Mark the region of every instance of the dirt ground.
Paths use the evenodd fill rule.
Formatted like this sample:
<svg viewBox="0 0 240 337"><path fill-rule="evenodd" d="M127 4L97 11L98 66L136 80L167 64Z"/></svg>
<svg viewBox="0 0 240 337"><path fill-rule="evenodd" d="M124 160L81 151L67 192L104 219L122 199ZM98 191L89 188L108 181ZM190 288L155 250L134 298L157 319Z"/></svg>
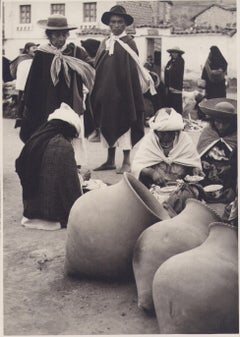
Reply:
<svg viewBox="0 0 240 337"><path fill-rule="evenodd" d="M3 131L3 251L4 255L3 266L4 270L3 283L4 317L4 335L56 335L127 334L158 334L158 327L156 317L149 317L137 307L137 296L134 282L124 283L107 283L96 281L90 281L86 279L72 279L64 274L64 264L66 229L50 232L26 229L20 225L22 214L21 188L18 177L15 172L14 165L23 145L18 136L19 129L14 129L14 120L3 119ZM105 160L105 152L99 143L88 143L89 155L89 167L94 168ZM101 179L108 183L115 183L123 178L113 171L93 173L92 178ZM122 159L121 152L117 152L117 164L120 165Z"/></svg>
<svg viewBox="0 0 240 337"><path fill-rule="evenodd" d="M159 334L156 317L148 316L137 307L137 295L134 281L127 283L107 283L96 281L90 281L86 279L74 279L64 275L64 265L66 229L50 232L26 229L20 225L22 214L21 187L14 166L23 145L18 136L19 129L14 129L14 119L3 119L2 123L3 135L3 270L3 325L4 335L89 335L96 334L100 335L133 334ZM99 143L87 143L89 158L89 168L92 169L102 163L106 158L106 152ZM92 172L92 179L100 179L109 184L117 183L123 177L112 171ZM122 159L122 152L116 152L116 165L120 166ZM236 92L228 93L228 97L236 99Z"/></svg>

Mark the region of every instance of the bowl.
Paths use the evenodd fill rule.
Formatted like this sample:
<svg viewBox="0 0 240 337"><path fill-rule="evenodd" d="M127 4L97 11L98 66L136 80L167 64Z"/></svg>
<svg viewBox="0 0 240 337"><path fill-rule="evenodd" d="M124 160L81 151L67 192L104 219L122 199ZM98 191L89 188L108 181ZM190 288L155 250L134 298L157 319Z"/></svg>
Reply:
<svg viewBox="0 0 240 337"><path fill-rule="evenodd" d="M205 193L207 197L213 200L215 199L219 199L222 195L223 191L223 185L219 184L211 184L213 185L208 185L203 188Z"/></svg>
<svg viewBox="0 0 240 337"><path fill-rule="evenodd" d="M197 175L191 175L193 176L189 175L186 175L184 179L184 180L188 182L197 183L203 180L204 178L204 177Z"/></svg>

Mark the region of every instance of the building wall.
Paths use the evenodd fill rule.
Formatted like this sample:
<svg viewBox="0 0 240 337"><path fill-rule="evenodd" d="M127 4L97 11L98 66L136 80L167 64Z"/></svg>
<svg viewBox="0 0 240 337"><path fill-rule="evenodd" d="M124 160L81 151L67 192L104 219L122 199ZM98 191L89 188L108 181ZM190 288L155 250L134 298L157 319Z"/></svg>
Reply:
<svg viewBox="0 0 240 337"><path fill-rule="evenodd" d="M6 0L4 3L5 14L4 37L5 38L3 42L5 54L9 59L12 59L18 55L20 50L25 44L25 43L30 41L38 43L43 43L47 41L45 36L44 29L40 28L37 21L46 19L50 14L50 4L59 2L56 0L30 0L25 2L17 0ZM74 0L66 0L60 3L65 3L65 14L68 19L69 24L77 25L77 27L84 26L88 27L93 26L101 28L107 28L107 26L100 22L102 14L116 4L116 1L100 1L88 0L84 1ZM96 22L88 22L90 23L83 22L83 2L97 2L97 18ZM31 6L31 24L20 24L19 19L19 5L30 4ZM70 32L70 36L69 40L78 43L77 29Z"/></svg>
<svg viewBox="0 0 240 337"><path fill-rule="evenodd" d="M167 51L167 49L177 46L186 52L182 55L185 61L185 67L184 78L189 79L196 80L201 77L202 70L210 50L209 50L212 45L218 46L228 63L228 74L229 78L237 78L237 39L236 34L232 37L224 35L196 34L190 35L178 35L166 36L162 37L162 73L165 66L169 59L169 54Z"/></svg>
<svg viewBox="0 0 240 337"><path fill-rule="evenodd" d="M236 11L234 11L226 10L216 6L213 6L198 16L194 21L195 25L202 26L209 26L209 25L214 28L215 26L219 26L220 27L225 28L227 24L231 25L236 22Z"/></svg>

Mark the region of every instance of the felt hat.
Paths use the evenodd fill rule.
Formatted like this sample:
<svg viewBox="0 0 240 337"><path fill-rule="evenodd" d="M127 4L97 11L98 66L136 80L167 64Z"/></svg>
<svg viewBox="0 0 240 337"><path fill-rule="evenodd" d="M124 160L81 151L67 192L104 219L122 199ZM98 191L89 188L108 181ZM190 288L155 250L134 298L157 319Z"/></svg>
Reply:
<svg viewBox="0 0 240 337"><path fill-rule="evenodd" d="M49 114L48 119L48 121L55 119L58 119L68 123L74 127L75 127L76 130L78 135L80 135L81 131L81 121L78 115L69 105L65 103L61 103L61 104L60 108L55 110L53 113Z"/></svg>
<svg viewBox="0 0 240 337"><path fill-rule="evenodd" d="M178 47L174 47L167 50L167 52L171 53L172 52L176 52L182 55L182 54L186 53Z"/></svg>
<svg viewBox="0 0 240 337"><path fill-rule="evenodd" d="M100 41L93 39L89 39L91 38L84 40L82 40L80 41L82 46L83 46L89 55L91 57L95 57L100 44Z"/></svg>
<svg viewBox="0 0 240 337"><path fill-rule="evenodd" d="M127 26L128 26L132 24L134 20L132 16L126 13L126 11L124 7L119 5L117 5L109 9L111 10L102 14L101 20L105 25L109 25L110 19L111 16L116 15L123 17L125 21Z"/></svg>
<svg viewBox="0 0 240 337"><path fill-rule="evenodd" d="M77 29L77 27L72 25L69 25L65 16L58 14L54 14L50 16L49 16L47 20L39 20L38 23L41 27L42 28L49 30L70 30Z"/></svg>
<svg viewBox="0 0 240 337"><path fill-rule="evenodd" d="M34 46L38 47L40 45L32 42L29 42L25 44L24 48L22 53L26 53L25 54L28 52L29 48Z"/></svg>
<svg viewBox="0 0 240 337"><path fill-rule="evenodd" d="M213 98L211 99L205 100L199 103L199 107L202 112L210 117L218 119L225 119L223 120L229 119L233 119L237 117L237 100L233 99L225 98Z"/></svg>

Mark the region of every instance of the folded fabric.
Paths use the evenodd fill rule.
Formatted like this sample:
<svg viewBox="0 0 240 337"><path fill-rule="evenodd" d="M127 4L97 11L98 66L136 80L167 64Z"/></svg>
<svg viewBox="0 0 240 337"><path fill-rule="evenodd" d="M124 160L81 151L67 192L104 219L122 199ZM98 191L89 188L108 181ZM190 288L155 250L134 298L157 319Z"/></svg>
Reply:
<svg viewBox="0 0 240 337"><path fill-rule="evenodd" d="M61 224L58 222L49 221L40 219L29 219L25 217L23 217L21 221L21 225L26 228L31 229L45 230L49 231L53 231L61 229Z"/></svg>

